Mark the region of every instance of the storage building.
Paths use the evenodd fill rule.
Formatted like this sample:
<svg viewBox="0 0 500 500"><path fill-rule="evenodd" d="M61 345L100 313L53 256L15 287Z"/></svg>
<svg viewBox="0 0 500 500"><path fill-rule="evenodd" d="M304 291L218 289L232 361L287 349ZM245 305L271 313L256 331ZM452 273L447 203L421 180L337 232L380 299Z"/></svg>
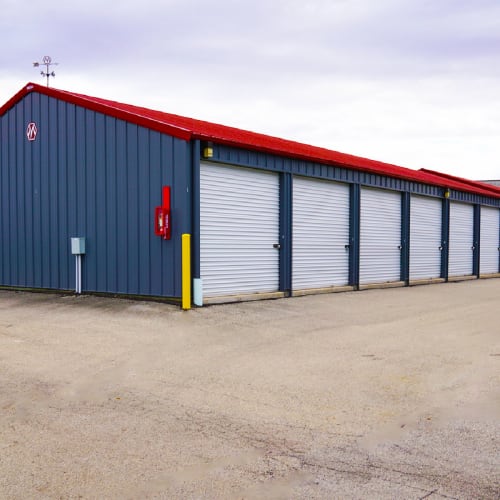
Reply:
<svg viewBox="0 0 500 500"><path fill-rule="evenodd" d="M0 108L0 286L21 289L55 289L192 301L199 305L216 302L401 285L500 275L500 188L431 171L414 170L247 131L29 83Z"/></svg>

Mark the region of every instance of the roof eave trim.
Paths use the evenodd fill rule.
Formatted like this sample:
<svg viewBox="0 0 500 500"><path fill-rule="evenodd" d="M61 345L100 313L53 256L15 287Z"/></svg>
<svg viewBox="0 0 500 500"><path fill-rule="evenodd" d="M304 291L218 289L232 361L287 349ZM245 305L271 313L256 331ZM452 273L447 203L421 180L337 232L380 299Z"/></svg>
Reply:
<svg viewBox="0 0 500 500"><path fill-rule="evenodd" d="M33 87L31 86L35 84L28 84L19 91L0 107L0 116L3 116L29 93L32 92Z"/></svg>
<svg viewBox="0 0 500 500"><path fill-rule="evenodd" d="M346 161L329 159L318 156L310 156L292 152L278 148L273 148L228 140L218 137L199 133L193 135L193 139L205 140L226 146L245 149L267 153L304 161L314 162L336 167L345 168L351 170L403 180L405 181L437 186L444 189L450 188L456 191L471 193L472 194L495 198L500 198L500 193L484 189L437 175L433 172L425 169L415 170L415 175L410 174L406 175L402 174L398 175L384 171L383 167L378 168L368 165L355 165ZM424 173L426 177L430 176L433 178L421 178L419 173Z"/></svg>
<svg viewBox="0 0 500 500"><path fill-rule="evenodd" d="M75 95L70 92L62 91L32 83L29 83L0 108L0 116L4 114L27 95L35 92L72 104L119 119L163 133L167 134L186 141L190 141L192 137L192 131L177 126L166 124L150 118L140 116L136 114L115 108L102 103L98 103L84 97Z"/></svg>

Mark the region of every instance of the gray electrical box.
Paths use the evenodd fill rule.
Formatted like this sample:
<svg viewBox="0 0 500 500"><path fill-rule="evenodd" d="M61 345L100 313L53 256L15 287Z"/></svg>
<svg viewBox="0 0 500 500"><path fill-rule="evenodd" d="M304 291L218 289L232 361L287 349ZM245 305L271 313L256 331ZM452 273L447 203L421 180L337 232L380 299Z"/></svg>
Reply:
<svg viewBox="0 0 500 500"><path fill-rule="evenodd" d="M71 240L71 250L73 255L80 255L85 254L85 237L72 237Z"/></svg>

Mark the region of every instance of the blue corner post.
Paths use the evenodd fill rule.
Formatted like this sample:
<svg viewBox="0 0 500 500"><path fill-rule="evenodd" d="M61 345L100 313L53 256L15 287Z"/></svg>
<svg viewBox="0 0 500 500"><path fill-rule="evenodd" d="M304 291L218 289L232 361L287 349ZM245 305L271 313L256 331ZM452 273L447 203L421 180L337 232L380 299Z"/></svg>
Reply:
<svg viewBox="0 0 500 500"><path fill-rule="evenodd" d="M400 279L407 285L409 284L410 274L410 206L411 200L409 192L403 192L401 199L401 272Z"/></svg>
<svg viewBox="0 0 500 500"><path fill-rule="evenodd" d="M448 280L449 247L449 232L450 210L450 203L449 199L444 198L442 202L442 230L441 253L441 278Z"/></svg>
<svg viewBox="0 0 500 500"><path fill-rule="evenodd" d="M360 184L350 184L350 210L349 233L349 284L357 288L359 287L360 253L360 194L361 193Z"/></svg>
<svg viewBox="0 0 500 500"><path fill-rule="evenodd" d="M292 287L292 188L292 175L289 173L282 173L280 176L280 244L279 264L280 268L279 279L279 290L290 294Z"/></svg>
<svg viewBox="0 0 500 500"><path fill-rule="evenodd" d="M481 221L481 205L475 203L474 208L473 235L473 274L479 278L480 274L480 249L481 241L480 243Z"/></svg>
<svg viewBox="0 0 500 500"><path fill-rule="evenodd" d="M192 229L191 238L191 277L193 284L193 301L195 305L202 306L202 292L200 262L200 140L195 140L191 142L191 171L192 177L191 182L192 218L191 225Z"/></svg>

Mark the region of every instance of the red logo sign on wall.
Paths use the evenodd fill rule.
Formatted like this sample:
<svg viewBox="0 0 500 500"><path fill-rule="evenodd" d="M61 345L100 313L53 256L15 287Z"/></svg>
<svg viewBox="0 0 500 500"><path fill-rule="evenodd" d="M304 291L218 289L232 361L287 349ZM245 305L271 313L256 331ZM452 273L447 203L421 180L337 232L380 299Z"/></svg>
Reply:
<svg viewBox="0 0 500 500"><path fill-rule="evenodd" d="M30 141L34 141L36 138L38 130L36 125L34 122L30 122L27 127L26 132L27 139Z"/></svg>

